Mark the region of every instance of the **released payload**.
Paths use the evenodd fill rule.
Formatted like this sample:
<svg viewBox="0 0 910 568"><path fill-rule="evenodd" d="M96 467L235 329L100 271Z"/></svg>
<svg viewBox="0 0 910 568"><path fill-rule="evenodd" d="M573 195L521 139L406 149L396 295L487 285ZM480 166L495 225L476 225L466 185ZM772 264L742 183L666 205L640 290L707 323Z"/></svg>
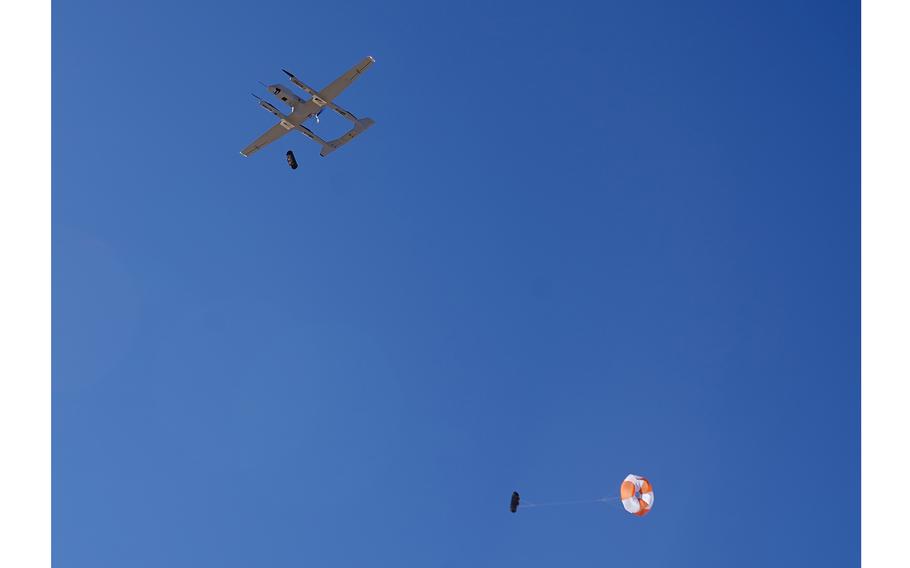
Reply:
<svg viewBox="0 0 910 568"><path fill-rule="evenodd" d="M286 154L287 164L293 169L298 169L298 164L295 157L293 152L289 149Z"/></svg>
<svg viewBox="0 0 910 568"><path fill-rule="evenodd" d="M518 492L513 491L511 498L510 507L510 511L513 513L517 512L518 507L520 502L520 496Z"/></svg>

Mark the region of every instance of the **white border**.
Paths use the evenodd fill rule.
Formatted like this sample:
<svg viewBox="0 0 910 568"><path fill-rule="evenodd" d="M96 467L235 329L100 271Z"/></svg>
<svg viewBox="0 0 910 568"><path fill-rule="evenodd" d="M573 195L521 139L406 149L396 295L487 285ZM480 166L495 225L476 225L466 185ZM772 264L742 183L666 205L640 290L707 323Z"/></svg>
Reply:
<svg viewBox="0 0 910 568"><path fill-rule="evenodd" d="M50 2L46 0L0 3L0 122L4 131L0 141L0 379L0 566L50 567L50 296ZM910 191L910 112L910 88L907 65L910 2L869 0L862 2L863 155L862 268L863 335L862 346L862 435L863 479L862 560L866 566L910 566L910 547L906 545L907 523L904 517L910 477L907 443L910 431L907 384L910 379L910 338L905 328L910 320L910 273L907 268L910 257L910 213L907 196Z"/></svg>
<svg viewBox="0 0 910 568"><path fill-rule="evenodd" d="M0 3L0 212L0 566L22 568L51 567L51 389L51 279L50 138L51 116L51 9L49 0Z"/></svg>
<svg viewBox="0 0 910 568"><path fill-rule="evenodd" d="M910 334L906 331L910 318L910 272L907 267L910 262L910 212L907 195L910 191L910 112L910 82L908 78L910 3L900 0L867 0L862 3L862 331L862 560L865 566L910 566L910 527L906 515L910 482L910 428L907 383L910 379Z"/></svg>

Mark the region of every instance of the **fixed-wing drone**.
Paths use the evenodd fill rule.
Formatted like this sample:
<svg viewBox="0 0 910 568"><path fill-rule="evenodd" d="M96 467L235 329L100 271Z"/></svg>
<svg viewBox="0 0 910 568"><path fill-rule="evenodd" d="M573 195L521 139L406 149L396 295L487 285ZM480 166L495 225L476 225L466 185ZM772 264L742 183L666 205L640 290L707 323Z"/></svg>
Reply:
<svg viewBox="0 0 910 568"><path fill-rule="evenodd" d="M375 123L371 118L359 119L351 113L331 102L376 60L368 56L322 90L318 91L306 85L287 70L283 70L294 84L311 96L308 100L302 99L285 86L280 84L272 84L267 87L270 92L290 107L291 113L286 115L280 112L275 106L255 95L261 106L280 119L279 123L275 125L240 152L247 157L293 130L297 130L322 146L320 155L324 157L356 137ZM332 141L324 140L302 124L312 117L318 121L318 116L323 110L327 107L354 123L354 127L342 136Z"/></svg>

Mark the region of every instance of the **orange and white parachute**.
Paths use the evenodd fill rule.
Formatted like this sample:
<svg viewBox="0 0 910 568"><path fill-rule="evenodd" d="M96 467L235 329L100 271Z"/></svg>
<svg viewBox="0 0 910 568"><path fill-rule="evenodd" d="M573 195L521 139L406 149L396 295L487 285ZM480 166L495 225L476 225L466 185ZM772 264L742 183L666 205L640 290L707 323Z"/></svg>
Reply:
<svg viewBox="0 0 910 568"><path fill-rule="evenodd" d="M620 496L624 508L628 512L638 516L642 516L646 514L651 510L654 500L654 495L653 488L648 480L640 475L629 474L622 483L620 489Z"/></svg>
<svg viewBox="0 0 910 568"><path fill-rule="evenodd" d="M517 492L513 491L510 503L510 509L513 514L517 511L520 503L522 508L529 508L596 503L614 503L620 499L626 511L637 516L643 516L649 512L653 506L654 500L654 494L653 487L647 478L630 473L623 481L620 488L620 495L616 497L605 497L597 499L566 501L538 502L529 502L522 500Z"/></svg>

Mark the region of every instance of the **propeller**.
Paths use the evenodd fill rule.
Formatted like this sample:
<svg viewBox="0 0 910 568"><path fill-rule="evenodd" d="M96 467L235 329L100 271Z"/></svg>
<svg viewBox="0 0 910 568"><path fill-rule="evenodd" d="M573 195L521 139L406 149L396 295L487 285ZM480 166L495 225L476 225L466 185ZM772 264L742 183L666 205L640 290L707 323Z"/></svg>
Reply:
<svg viewBox="0 0 910 568"><path fill-rule="evenodd" d="M295 77L294 74L293 74L285 69L282 68L282 70L287 76L292 78Z"/></svg>

